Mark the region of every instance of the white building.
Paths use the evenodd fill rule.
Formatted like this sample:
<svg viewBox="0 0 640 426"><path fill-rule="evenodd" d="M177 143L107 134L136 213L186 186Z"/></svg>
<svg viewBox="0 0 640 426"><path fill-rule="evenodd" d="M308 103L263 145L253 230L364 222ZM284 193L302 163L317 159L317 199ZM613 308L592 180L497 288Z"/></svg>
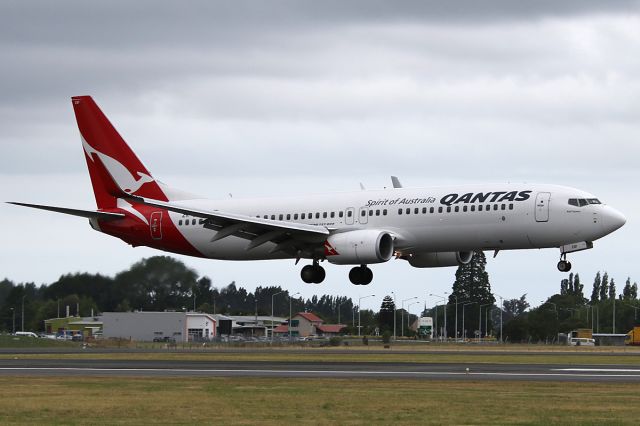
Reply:
<svg viewBox="0 0 640 426"><path fill-rule="evenodd" d="M102 314L103 338L120 338L141 341L171 341L180 342L210 340L216 336L216 321L213 316L205 313L189 312L141 312L106 312Z"/></svg>

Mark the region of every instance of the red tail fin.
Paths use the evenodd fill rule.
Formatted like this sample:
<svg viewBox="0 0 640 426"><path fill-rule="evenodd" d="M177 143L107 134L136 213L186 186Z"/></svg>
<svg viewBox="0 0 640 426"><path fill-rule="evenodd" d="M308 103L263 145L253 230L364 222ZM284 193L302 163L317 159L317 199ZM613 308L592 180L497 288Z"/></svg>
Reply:
<svg viewBox="0 0 640 426"><path fill-rule="evenodd" d="M102 112L90 96L72 97L73 106L82 141L98 209L116 208L116 198L121 192L164 201L169 201L149 172Z"/></svg>

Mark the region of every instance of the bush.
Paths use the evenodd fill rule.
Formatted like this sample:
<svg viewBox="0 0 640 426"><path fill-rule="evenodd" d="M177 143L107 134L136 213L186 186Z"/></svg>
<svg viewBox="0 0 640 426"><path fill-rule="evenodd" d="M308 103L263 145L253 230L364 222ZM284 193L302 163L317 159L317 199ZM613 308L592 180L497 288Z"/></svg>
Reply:
<svg viewBox="0 0 640 426"><path fill-rule="evenodd" d="M384 344L389 344L391 341L391 335L390 331L386 330L383 334L382 336L382 340Z"/></svg>
<svg viewBox="0 0 640 426"><path fill-rule="evenodd" d="M332 346L340 346L343 338L336 336L329 338L329 345Z"/></svg>

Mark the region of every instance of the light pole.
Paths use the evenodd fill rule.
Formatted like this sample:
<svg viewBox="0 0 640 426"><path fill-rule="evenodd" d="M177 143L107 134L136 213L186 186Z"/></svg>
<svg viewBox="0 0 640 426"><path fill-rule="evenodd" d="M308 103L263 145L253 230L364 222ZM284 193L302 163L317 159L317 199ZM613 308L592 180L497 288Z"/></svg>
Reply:
<svg viewBox="0 0 640 426"><path fill-rule="evenodd" d="M13 307L11 307L12 315L13 319L12 330L12 334L15 334L15 308Z"/></svg>
<svg viewBox="0 0 640 426"><path fill-rule="evenodd" d="M504 298L500 295L496 293L496 294L500 299L500 343L503 343L503 300Z"/></svg>
<svg viewBox="0 0 640 426"><path fill-rule="evenodd" d="M24 301L26 297L26 295L23 295L22 300L22 318L21 331L24 332Z"/></svg>
<svg viewBox="0 0 640 426"><path fill-rule="evenodd" d="M471 302L463 304L462 319L462 331L463 343L466 338L465 318L465 310L466 306L472 305L478 303L476 302Z"/></svg>
<svg viewBox="0 0 640 426"><path fill-rule="evenodd" d="M294 294L289 296L289 303L290 307L289 314L288 329L289 341L291 341L291 328L292 308L292 299L295 295L296 296L301 294L298 292Z"/></svg>
<svg viewBox="0 0 640 426"><path fill-rule="evenodd" d="M392 291L393 298L394 304L393 326L393 337L394 343L397 339L396 328L396 319L397 313L396 300L396 296L394 291Z"/></svg>
<svg viewBox="0 0 640 426"><path fill-rule="evenodd" d="M272 300L271 313L271 337L270 341L272 344L273 340L274 322L274 298L275 296L285 292L286 291L281 291L271 295ZM215 309L215 298L214 300L214 311Z"/></svg>
<svg viewBox="0 0 640 426"><path fill-rule="evenodd" d="M615 314L616 308L616 300L614 296L613 301L613 312L612 329L612 333L615 334L616 324L616 318Z"/></svg>
<svg viewBox="0 0 640 426"><path fill-rule="evenodd" d="M430 294L430 296L437 297L443 300L444 312L444 339L446 342L447 338L447 319L446 310L447 302L445 297L438 295L434 294Z"/></svg>
<svg viewBox="0 0 640 426"><path fill-rule="evenodd" d="M371 297L375 297L375 294L371 294L373 295L364 296L359 298L358 309L358 336L362 335L361 334L361 318L360 314L361 310L361 300L364 299ZM394 307L394 319L395 317L395 305Z"/></svg>
<svg viewBox="0 0 640 426"><path fill-rule="evenodd" d="M484 304L480 305L479 312L479 331L478 342L479 344L482 336L482 330L481 323L482 323L481 319L482 315L481 316L482 309L483 307L492 305L492 303L487 303L489 304ZM486 331L485 329L485 333L486 335Z"/></svg>
<svg viewBox="0 0 640 426"><path fill-rule="evenodd" d="M416 299L419 297L412 297L410 298L409 298L402 300L402 306L401 313L402 311L401 328L401 337L404 337L404 303L407 301Z"/></svg>
<svg viewBox="0 0 640 426"><path fill-rule="evenodd" d="M421 302L419 301L414 301L416 302L409 303L407 309L407 328L409 328L410 324L409 325L410 319L410 307L415 304L419 304Z"/></svg>

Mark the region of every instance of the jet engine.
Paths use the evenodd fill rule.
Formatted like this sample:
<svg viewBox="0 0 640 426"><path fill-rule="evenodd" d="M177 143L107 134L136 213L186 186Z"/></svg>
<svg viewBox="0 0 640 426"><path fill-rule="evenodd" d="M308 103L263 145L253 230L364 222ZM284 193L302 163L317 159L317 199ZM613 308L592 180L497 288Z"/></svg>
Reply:
<svg viewBox="0 0 640 426"><path fill-rule="evenodd" d="M393 237L387 232L378 230L356 230L336 234L329 236L325 244L325 254L328 261L333 264L346 265L351 264L362 265L386 262L392 258L394 251Z"/></svg>
<svg viewBox="0 0 640 426"><path fill-rule="evenodd" d="M441 267L455 266L467 264L471 261L473 255L473 251L463 251L459 252L433 252L413 254L406 258L411 266L418 268Z"/></svg>

